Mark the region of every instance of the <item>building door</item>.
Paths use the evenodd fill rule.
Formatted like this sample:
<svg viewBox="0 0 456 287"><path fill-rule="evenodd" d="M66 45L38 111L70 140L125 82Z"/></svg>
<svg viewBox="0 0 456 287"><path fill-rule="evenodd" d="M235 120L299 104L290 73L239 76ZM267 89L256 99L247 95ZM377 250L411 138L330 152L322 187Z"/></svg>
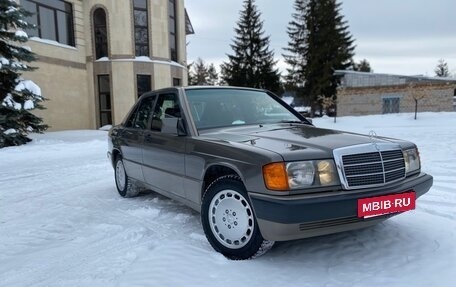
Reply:
<svg viewBox="0 0 456 287"><path fill-rule="evenodd" d="M111 97L110 86L110 79L109 75L98 75L98 87L99 109L99 126L101 127L107 125L111 125L112 123Z"/></svg>
<svg viewBox="0 0 456 287"><path fill-rule="evenodd" d="M383 114L392 113L399 113L400 111L400 98L396 97L393 97L389 98L383 98L383 102L382 111Z"/></svg>

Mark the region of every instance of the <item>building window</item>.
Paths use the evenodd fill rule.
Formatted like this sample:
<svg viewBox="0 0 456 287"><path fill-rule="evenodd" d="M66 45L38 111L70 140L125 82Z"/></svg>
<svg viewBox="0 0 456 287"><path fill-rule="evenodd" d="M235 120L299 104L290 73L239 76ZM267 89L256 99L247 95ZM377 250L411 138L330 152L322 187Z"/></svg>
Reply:
<svg viewBox="0 0 456 287"><path fill-rule="evenodd" d="M106 14L105 9L99 8L94 11L93 16L94 33L95 41L95 49L96 59L108 56L108 44L107 27Z"/></svg>
<svg viewBox="0 0 456 287"><path fill-rule="evenodd" d="M181 86L181 79L179 78L173 78L173 86Z"/></svg>
<svg viewBox="0 0 456 287"><path fill-rule="evenodd" d="M34 14L26 19L28 22L37 26L37 29L27 30L28 35L56 41L60 43L72 46L75 46L73 22L73 12L71 4L60 0L22 0L21 3L24 9Z"/></svg>
<svg viewBox="0 0 456 287"><path fill-rule="evenodd" d="M185 15L185 27L186 35L188 35L195 34L194 29L191 22L186 9L184 9Z"/></svg>
<svg viewBox="0 0 456 287"><path fill-rule="evenodd" d="M149 44L148 23L147 0L133 0L134 14L134 23L135 45L135 56L149 56Z"/></svg>
<svg viewBox="0 0 456 287"><path fill-rule="evenodd" d="M138 73L137 78L137 96L139 97L143 94L147 92L151 91L151 76L149 75L139 75Z"/></svg>
<svg viewBox="0 0 456 287"><path fill-rule="evenodd" d="M103 126L112 124L111 101L110 83L110 79L109 75L98 75L98 86L99 104L100 126Z"/></svg>
<svg viewBox="0 0 456 287"><path fill-rule="evenodd" d="M384 98L382 99L383 103L382 110L383 114L394 113L399 113L400 111L400 98L398 97L392 97L390 98Z"/></svg>
<svg viewBox="0 0 456 287"><path fill-rule="evenodd" d="M456 111L456 89L454 90L453 103L453 110Z"/></svg>
<svg viewBox="0 0 456 287"><path fill-rule="evenodd" d="M175 0L169 0L168 12L169 14L169 37L170 55L170 59L177 62L178 61L177 50L177 29L176 4Z"/></svg>

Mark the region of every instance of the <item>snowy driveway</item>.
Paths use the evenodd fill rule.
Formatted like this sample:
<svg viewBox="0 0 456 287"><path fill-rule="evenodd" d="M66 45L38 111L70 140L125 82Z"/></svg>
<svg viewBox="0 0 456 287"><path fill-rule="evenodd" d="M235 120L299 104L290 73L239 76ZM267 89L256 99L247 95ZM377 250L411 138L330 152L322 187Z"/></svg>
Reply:
<svg viewBox="0 0 456 287"><path fill-rule="evenodd" d="M454 286L453 278L456 273L456 113L427 113L419 115L418 122L412 119L413 115L399 115L339 118L337 124L333 124L331 119L318 119L313 122L318 126L365 133L375 130L378 135L396 137L414 141L420 148L424 171L434 175L434 185L430 192L419 199L416 210L395 217L372 228L322 237L276 244L274 248L264 256L254 260L238 262L229 260L212 250L204 236L198 214L186 207L153 193L132 199L122 199L117 195L113 178L113 171L106 158L106 131L78 131L50 133L34 136L35 141L25 146L0 149L0 286L254 286Z"/></svg>

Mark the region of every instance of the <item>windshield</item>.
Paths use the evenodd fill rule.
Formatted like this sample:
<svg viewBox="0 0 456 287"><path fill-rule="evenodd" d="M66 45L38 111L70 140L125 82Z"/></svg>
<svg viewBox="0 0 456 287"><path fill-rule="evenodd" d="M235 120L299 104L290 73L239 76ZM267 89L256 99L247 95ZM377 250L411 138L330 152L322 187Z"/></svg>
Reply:
<svg viewBox="0 0 456 287"><path fill-rule="evenodd" d="M241 125L258 124L273 123L291 121L302 121L296 116L280 103L265 92L252 90L230 89L191 89L186 91L186 94L194 121L197 129L203 129Z"/></svg>

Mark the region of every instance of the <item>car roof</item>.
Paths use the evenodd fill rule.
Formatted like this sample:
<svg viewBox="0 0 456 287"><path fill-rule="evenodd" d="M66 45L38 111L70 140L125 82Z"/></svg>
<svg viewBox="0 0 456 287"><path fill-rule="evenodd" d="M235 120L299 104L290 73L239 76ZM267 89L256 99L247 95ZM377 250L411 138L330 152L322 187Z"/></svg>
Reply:
<svg viewBox="0 0 456 287"><path fill-rule="evenodd" d="M225 89L240 90L238 89L244 90L261 91L265 91L266 90L261 89L246 87L228 86L187 86L185 87L180 87L183 88L185 90L206 89Z"/></svg>
<svg viewBox="0 0 456 287"><path fill-rule="evenodd" d="M267 91L263 89L251 88L247 87L227 86L183 86L185 87L179 86L175 86L173 87L169 87L163 88L156 90L148 91L142 95L146 97L149 96L153 94L166 93L166 92L184 90L182 91L193 90L201 90L218 89L223 90L221 89L239 90L258 91L265 92Z"/></svg>

